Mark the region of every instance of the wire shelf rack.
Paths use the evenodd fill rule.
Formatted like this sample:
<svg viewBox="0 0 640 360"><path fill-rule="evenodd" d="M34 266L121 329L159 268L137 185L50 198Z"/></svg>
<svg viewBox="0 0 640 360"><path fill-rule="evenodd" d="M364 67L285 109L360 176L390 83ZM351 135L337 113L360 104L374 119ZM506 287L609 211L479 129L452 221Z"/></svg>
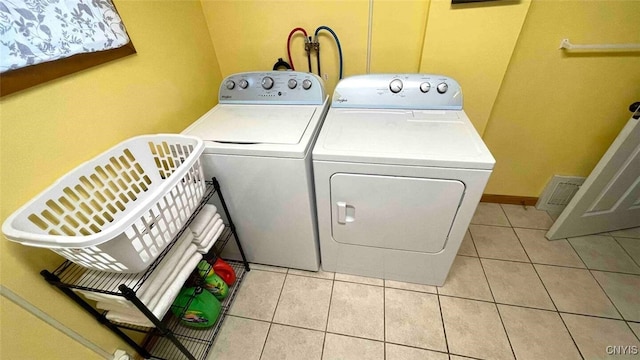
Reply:
<svg viewBox="0 0 640 360"><path fill-rule="evenodd" d="M204 360L210 350L245 275L250 269L245 257L234 226L215 177L212 182L207 182L207 189L200 203L183 227L157 258L146 270L139 273L113 273L88 269L67 260L52 272L44 270L40 273L51 284L56 286L104 325L130 345L144 358L167 360L183 359L196 360ZM155 317L136 295L150 276L159 266L184 232L204 207L217 192L228 221L224 230L210 251L202 257L212 265L232 237L238 245L243 261L225 260L235 270L236 280L229 288L228 296L222 301L220 314L214 325L208 328L194 328L183 325L180 319L195 297L193 297L180 309L168 310L161 320ZM86 295L87 292L123 297L137 307L156 327L145 327L111 321L106 318L107 311L99 311L77 294L78 291ZM128 330L146 334L141 346L121 330ZM209 271L200 272L195 268L188 281L202 284L204 279L198 279Z"/></svg>

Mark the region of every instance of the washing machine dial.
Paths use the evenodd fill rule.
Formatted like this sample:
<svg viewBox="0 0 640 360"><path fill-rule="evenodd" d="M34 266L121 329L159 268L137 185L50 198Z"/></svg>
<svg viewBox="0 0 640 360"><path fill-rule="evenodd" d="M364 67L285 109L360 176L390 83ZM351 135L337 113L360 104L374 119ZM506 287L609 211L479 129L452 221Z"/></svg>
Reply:
<svg viewBox="0 0 640 360"><path fill-rule="evenodd" d="M431 86L429 82L424 82L420 84L420 90L422 93L426 93L430 90Z"/></svg>
<svg viewBox="0 0 640 360"><path fill-rule="evenodd" d="M403 86L403 82L399 79L395 79L391 81L389 85L389 89L394 93L398 93L402 90Z"/></svg>
<svg viewBox="0 0 640 360"><path fill-rule="evenodd" d="M306 79L304 80L302 85L305 90L309 90L312 86L312 81L308 79Z"/></svg>
<svg viewBox="0 0 640 360"><path fill-rule="evenodd" d="M239 84L240 88L245 89L247 88L249 84L247 80L245 79L241 79L243 80L240 80Z"/></svg>
<svg viewBox="0 0 640 360"><path fill-rule="evenodd" d="M295 89L297 85L297 81L294 79L290 79L288 82L288 87L291 89Z"/></svg>
<svg viewBox="0 0 640 360"><path fill-rule="evenodd" d="M442 94L446 93L448 89L448 85L444 82L437 85L437 89L438 93Z"/></svg>
<svg viewBox="0 0 640 360"><path fill-rule="evenodd" d="M268 76L266 76L262 79L261 83L262 87L267 90L271 89L273 87L274 83L274 79Z"/></svg>
<svg viewBox="0 0 640 360"><path fill-rule="evenodd" d="M226 88L229 90L235 89L234 88L235 86L235 82L231 80L228 80L225 84Z"/></svg>

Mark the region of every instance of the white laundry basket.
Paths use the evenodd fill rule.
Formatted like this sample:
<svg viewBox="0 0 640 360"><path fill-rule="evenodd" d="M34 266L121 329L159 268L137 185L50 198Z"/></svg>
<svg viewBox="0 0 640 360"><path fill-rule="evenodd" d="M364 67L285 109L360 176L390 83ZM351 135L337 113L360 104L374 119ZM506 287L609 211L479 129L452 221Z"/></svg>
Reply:
<svg viewBox="0 0 640 360"><path fill-rule="evenodd" d="M103 271L133 273L142 271L157 257L189 218L203 197L206 186L199 158L204 149L204 142L199 138L181 135L163 134L134 137L121 143L73 170L8 217L1 228L7 239L26 245L47 248L84 267Z"/></svg>

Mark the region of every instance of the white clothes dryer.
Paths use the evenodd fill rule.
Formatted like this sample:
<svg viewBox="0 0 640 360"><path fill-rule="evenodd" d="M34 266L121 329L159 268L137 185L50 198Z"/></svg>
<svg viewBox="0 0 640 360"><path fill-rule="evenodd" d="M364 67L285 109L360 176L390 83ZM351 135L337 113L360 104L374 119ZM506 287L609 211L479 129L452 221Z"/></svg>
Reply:
<svg viewBox="0 0 640 360"><path fill-rule="evenodd" d="M329 106L321 78L313 74L290 71L284 72L268 72L250 72L231 75L224 79L220 88L218 104L182 133L203 138L206 146L202 157L203 171L207 177L216 177L220 184L248 261L258 263L316 271L319 267L319 256L311 157L311 150ZM224 255L233 258L238 258L237 247L231 242L225 249Z"/></svg>
<svg viewBox="0 0 640 360"><path fill-rule="evenodd" d="M322 266L328 271L440 286L444 283L495 163L494 159L462 108L462 92L458 83L451 78L439 75L409 74L405 75L362 75L344 79L336 87L332 103L313 151L313 160Z"/></svg>

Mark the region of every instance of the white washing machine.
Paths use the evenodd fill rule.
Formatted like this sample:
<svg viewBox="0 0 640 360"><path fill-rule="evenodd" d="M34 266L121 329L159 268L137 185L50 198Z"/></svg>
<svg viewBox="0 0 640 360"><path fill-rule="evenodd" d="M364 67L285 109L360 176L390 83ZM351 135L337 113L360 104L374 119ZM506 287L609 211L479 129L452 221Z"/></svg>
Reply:
<svg viewBox="0 0 640 360"><path fill-rule="evenodd" d="M332 103L313 151L313 161L322 265L324 270L401 281L435 285L443 285L493 168L495 161L462 108L462 90L455 80L442 75L408 74L404 75L362 75L344 79L336 87Z"/></svg>
<svg viewBox="0 0 640 360"><path fill-rule="evenodd" d="M253 262L316 271L319 267L319 256L311 157L311 150L329 106L321 78L313 74L289 71L285 72L268 72L250 72L231 75L223 80L219 94L219 103L182 133L203 138L206 147L202 156L203 169L207 177L216 177L220 184L248 261ZM231 258L238 258L237 248L231 241L223 254Z"/></svg>

